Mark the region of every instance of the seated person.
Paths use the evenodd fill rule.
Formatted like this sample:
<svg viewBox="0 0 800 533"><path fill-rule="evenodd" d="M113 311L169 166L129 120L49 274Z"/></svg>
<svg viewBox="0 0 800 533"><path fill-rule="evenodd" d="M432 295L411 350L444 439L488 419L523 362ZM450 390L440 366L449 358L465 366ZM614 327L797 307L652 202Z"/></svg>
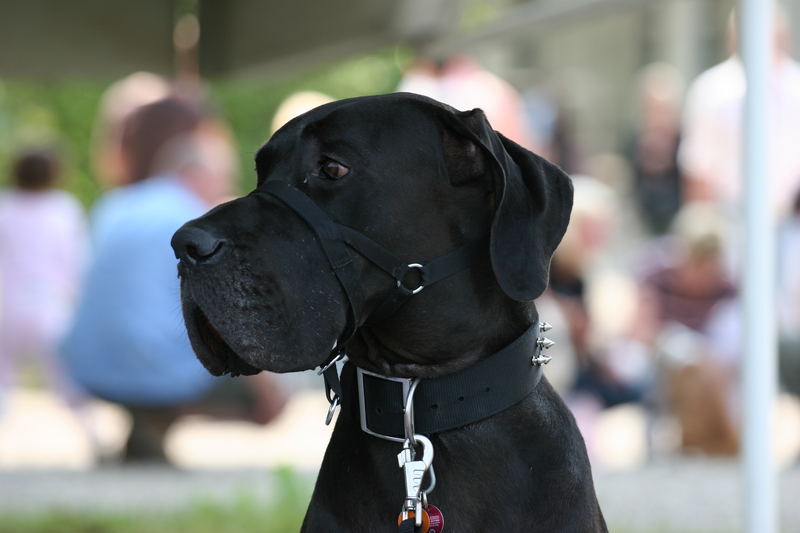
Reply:
<svg viewBox="0 0 800 533"><path fill-rule="evenodd" d="M124 407L131 413L133 425L125 450L125 460L165 460L163 443L168 427L182 414L203 413L267 423L282 410L286 398L273 377L266 374L236 379L210 377L192 352L180 312L179 289L175 259L169 244L172 234L185 222L200 215L231 193L234 157L225 130L192 103L175 98L166 98L136 109L125 119L120 139L120 153L126 175L122 186L105 193L94 208L91 221L93 253L75 319L62 345L62 357L74 378L90 393Z"/></svg>

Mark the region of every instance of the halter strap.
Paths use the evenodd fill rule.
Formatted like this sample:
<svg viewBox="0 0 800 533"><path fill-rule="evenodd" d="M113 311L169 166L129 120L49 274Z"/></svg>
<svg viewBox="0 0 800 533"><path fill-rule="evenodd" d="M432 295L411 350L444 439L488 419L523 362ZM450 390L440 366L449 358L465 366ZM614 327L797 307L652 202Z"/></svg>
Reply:
<svg viewBox="0 0 800 533"><path fill-rule="evenodd" d="M352 258L348 251L339 225L332 220L324 211L305 194L293 187L289 183L277 180L269 180L262 186L263 192L270 194L290 208L305 221L315 234L320 245L327 258L330 265L345 293L349 304L349 312L348 323L342 336L342 342L337 342L341 348L360 325L364 297L356 270L351 266Z"/></svg>
<svg viewBox="0 0 800 533"><path fill-rule="evenodd" d="M348 322L344 332L337 342L338 349L330 358L337 356L358 328L366 322L374 324L387 319L401 308L412 295L416 294L427 286L447 278L466 269L479 259L488 246L488 235L445 255L424 263L407 263L399 259L391 252L359 231L337 223L308 196L288 183L278 180L268 180L257 192L267 193L275 197L302 218L313 231L331 267L346 295L349 305ZM364 316L364 297L357 270L354 266L348 248L353 250L391 276L396 282L396 286L385 300L368 316ZM408 272L419 269L420 284L413 289L403 284Z"/></svg>

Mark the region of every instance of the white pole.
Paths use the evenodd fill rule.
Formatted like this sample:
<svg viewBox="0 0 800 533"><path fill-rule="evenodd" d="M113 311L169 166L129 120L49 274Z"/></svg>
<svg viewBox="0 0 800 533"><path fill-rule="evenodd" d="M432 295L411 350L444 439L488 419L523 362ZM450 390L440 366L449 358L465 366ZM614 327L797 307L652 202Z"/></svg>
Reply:
<svg viewBox="0 0 800 533"><path fill-rule="evenodd" d="M772 203L769 190L768 157L768 127L770 115L769 80L772 67L773 0L739 0L741 53L747 80L743 127L743 162L745 221L745 251L743 275L744 335L742 370L744 497L743 507L746 533L777 533L776 476L772 448L773 425L772 410L776 389L776 338L774 266L775 262L775 233Z"/></svg>

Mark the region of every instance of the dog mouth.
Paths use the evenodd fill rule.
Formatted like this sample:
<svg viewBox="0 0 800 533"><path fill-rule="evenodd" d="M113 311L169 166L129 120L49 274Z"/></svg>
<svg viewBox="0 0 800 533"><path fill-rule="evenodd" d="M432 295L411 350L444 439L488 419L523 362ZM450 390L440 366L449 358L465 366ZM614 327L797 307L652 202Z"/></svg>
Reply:
<svg viewBox="0 0 800 533"><path fill-rule="evenodd" d="M244 361L225 340L219 330L215 327L197 304L192 303L188 305L187 321L189 337L197 357L203 365L212 375L217 376L228 374L232 376L258 374L261 370Z"/></svg>

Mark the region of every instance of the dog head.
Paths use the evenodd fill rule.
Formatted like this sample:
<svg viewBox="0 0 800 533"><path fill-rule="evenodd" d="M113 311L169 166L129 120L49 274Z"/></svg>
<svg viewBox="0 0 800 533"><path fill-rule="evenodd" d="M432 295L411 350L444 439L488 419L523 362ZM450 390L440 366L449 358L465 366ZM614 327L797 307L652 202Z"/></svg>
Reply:
<svg viewBox="0 0 800 533"><path fill-rule="evenodd" d="M312 229L293 211L270 195L259 193L269 180L286 181L312 199L333 221L363 233L406 262L431 260L490 233L486 261L495 277L484 283L513 301L533 301L546 287L550 257L566 229L573 196L569 178L558 168L492 130L481 110L462 112L421 96L400 93L344 100L323 105L287 123L258 152L255 159L258 182L254 193L219 206L180 228L172 243L180 262L182 304L189 337L199 358L212 374L249 374L264 369L281 372L309 369L321 364L347 325L348 301ZM367 314L392 290L396 282L354 251L351 258L364 294L364 309ZM421 296L412 307L424 313L425 303L448 297L444 293Z"/></svg>

